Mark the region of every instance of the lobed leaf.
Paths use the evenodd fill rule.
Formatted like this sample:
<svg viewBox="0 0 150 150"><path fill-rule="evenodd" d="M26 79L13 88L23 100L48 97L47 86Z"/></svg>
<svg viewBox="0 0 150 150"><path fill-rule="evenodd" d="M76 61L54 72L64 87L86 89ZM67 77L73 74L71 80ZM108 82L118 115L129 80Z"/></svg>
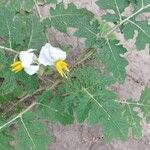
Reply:
<svg viewBox="0 0 150 150"><path fill-rule="evenodd" d="M73 116L72 116L66 112L64 110L64 106L62 105L62 101L61 97L52 95L52 93L48 90L49 91L44 91L41 96L38 97L38 100L39 104L38 109L40 112L42 117L49 120L49 121L54 123L61 122L59 123L66 125L64 124L69 124L73 122Z"/></svg>
<svg viewBox="0 0 150 150"><path fill-rule="evenodd" d="M150 2L149 0L145 0L139 1L141 0L135 1L131 0L133 1L122 0L124 1L116 0L105 1L103 0L98 0L97 3L98 6L103 8L104 9L114 10L112 14L109 10L106 14L107 15L103 15L103 19L109 22L114 22L112 23L117 24L114 28L120 27L120 28L126 39L131 39L134 37L135 33L136 30L138 33L136 40L136 43L135 43L138 50L141 50L145 48L146 44L150 43L150 26L148 22L148 19L147 21L143 21L139 19L138 20L138 16L145 12L149 12L150 10ZM130 2L134 8L134 9L133 13L128 16L124 16L123 13L125 9L129 4ZM112 29L112 33L114 30L115 29Z"/></svg>
<svg viewBox="0 0 150 150"><path fill-rule="evenodd" d="M142 134L142 128L140 124L140 123L142 119L142 118L137 115L139 114L132 109L134 109L134 105L130 105L130 103L135 103L132 101L127 101L127 103L124 107L123 112L124 117L126 118L128 123L129 123L129 125L132 130L132 135L136 138L138 139L141 138Z"/></svg>
<svg viewBox="0 0 150 150"><path fill-rule="evenodd" d="M5 130L3 131L1 131L0 136L0 149L7 150L13 150L13 146L9 144L11 144L11 143L14 139L10 133Z"/></svg>
<svg viewBox="0 0 150 150"><path fill-rule="evenodd" d="M141 125L141 123L140 125L142 119L138 114L138 112L135 112L134 108L140 108L140 109L142 112L144 116L144 117L149 124L150 120L150 100L149 102L150 96L150 88L145 88L145 89L142 94L140 100L136 102L137 101L133 101L129 100L125 102L119 102L125 104L123 110L123 114L125 118L126 118L129 123L130 128L132 129L132 133L134 137L139 138L142 136Z"/></svg>
<svg viewBox="0 0 150 150"><path fill-rule="evenodd" d="M18 74L16 74L10 70L10 64L14 61L10 58L12 57L8 58L5 55L1 54L0 57L0 63L4 64L3 65L3 66L0 70L0 77L4 79L3 80L2 83L0 87L1 95L5 95L13 93L16 93L16 97L20 92L20 96L22 93L24 89L26 91L24 92L30 93L34 92L37 89L38 85L38 81L37 76L28 76L25 72L21 72ZM5 60L5 61L2 60L6 59Z"/></svg>
<svg viewBox="0 0 150 150"><path fill-rule="evenodd" d="M96 54L97 60L99 60L106 65L106 69L108 69L108 71L112 72L114 77L115 79L116 77L116 81L121 82L123 82L126 76L126 72L125 67L126 67L128 63L126 59L121 56L122 55L126 52L126 49L121 45L119 45L117 40L108 40L104 46L100 45L102 44L100 43L97 44L98 49Z"/></svg>
<svg viewBox="0 0 150 150"><path fill-rule="evenodd" d="M116 95L112 92L108 90L107 91L107 86L116 81L110 76L101 73L95 69L90 67L84 67L86 68L79 69L75 74L61 89L64 89L65 94L68 95L63 101L64 101L65 110L71 114L73 114L79 122L83 122L87 119L89 123L93 124L97 123L101 125L103 131L104 137L106 141L110 141L114 138L120 138L125 140L128 136L128 124L126 120L122 115L122 111L121 108L118 103L113 100L117 99Z"/></svg>
<svg viewBox="0 0 150 150"><path fill-rule="evenodd" d="M57 4L55 9L50 9L50 14L49 18L45 19L48 20L43 22L48 22L52 24L50 25L54 27L58 30L62 32L66 33L68 27L72 27L77 29L75 33L73 34L77 37L84 38L87 40L85 41L86 47L92 47L95 43L96 41L99 36L99 32L100 32L98 27L99 27L98 21L94 19L94 15L90 12L85 9L77 9L75 5L73 3L69 4L67 8L64 7L63 3L59 3L61 4Z"/></svg>
<svg viewBox="0 0 150 150"><path fill-rule="evenodd" d="M100 8L107 10L112 10L113 12L114 13L108 12L104 15L103 14L103 19L109 22L113 22L116 23L120 21L121 21L122 17L122 14L125 9L129 4L127 0L120 0L122 1L118 0L97 0L96 3Z"/></svg>
<svg viewBox="0 0 150 150"><path fill-rule="evenodd" d="M51 138L49 134L48 135L47 129L44 122L42 120L38 119L38 117L35 113L31 112L27 112L29 113L24 114L20 121L18 121L19 129L18 127L16 138L17 141L16 150L25 150L29 149L36 150L43 150L47 149L49 142L50 144Z"/></svg>
<svg viewBox="0 0 150 150"><path fill-rule="evenodd" d="M9 9L10 10L15 12L19 12L23 10L24 11L30 12L33 11L34 6L40 4L40 5L52 3L50 4L56 4L57 2L57 0L24 0L26 1L15 0L11 1L13 0L1 0L0 3L0 7L4 7Z"/></svg>
<svg viewBox="0 0 150 150"><path fill-rule="evenodd" d="M137 104L141 109L144 114L145 119L146 117L147 122L150 122L150 99L149 101L150 97L150 88L145 88L145 89L142 94L140 100Z"/></svg>
<svg viewBox="0 0 150 150"><path fill-rule="evenodd" d="M15 141L14 140L14 137L10 134L12 134L9 129L1 129L0 132L0 149L5 150L13 150L13 145L12 147L11 142ZM0 125L5 123L5 120L2 118L0 118Z"/></svg>

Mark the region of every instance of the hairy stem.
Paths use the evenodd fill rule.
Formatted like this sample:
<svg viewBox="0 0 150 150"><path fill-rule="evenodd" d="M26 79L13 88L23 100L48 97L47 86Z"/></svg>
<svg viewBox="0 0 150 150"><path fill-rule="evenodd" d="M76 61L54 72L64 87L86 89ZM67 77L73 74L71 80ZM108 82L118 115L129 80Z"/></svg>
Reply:
<svg viewBox="0 0 150 150"><path fill-rule="evenodd" d="M18 52L10 48L4 47L5 46L0 46L0 49L4 50L15 53L16 54L18 54Z"/></svg>
<svg viewBox="0 0 150 150"><path fill-rule="evenodd" d="M23 114L24 114L33 108L33 107L38 103L34 102L29 106L25 109L25 110L20 113L15 117L6 123L0 126L0 130L9 125L13 122L19 118L21 118Z"/></svg>
<svg viewBox="0 0 150 150"><path fill-rule="evenodd" d="M121 21L108 32L105 37L107 39L109 35L113 32L119 27L131 18L133 17L145 9L149 7L150 7L150 4L149 4L145 6L144 6L134 13L125 19Z"/></svg>

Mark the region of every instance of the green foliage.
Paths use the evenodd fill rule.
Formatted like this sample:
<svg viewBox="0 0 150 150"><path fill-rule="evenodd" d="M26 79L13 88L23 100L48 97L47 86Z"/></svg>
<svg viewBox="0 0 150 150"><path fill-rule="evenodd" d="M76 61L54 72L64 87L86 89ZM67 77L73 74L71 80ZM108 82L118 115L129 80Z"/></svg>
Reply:
<svg viewBox="0 0 150 150"><path fill-rule="evenodd" d="M0 34L2 39L5 46L12 48L16 50L26 50L29 48L37 49L41 48L41 47L46 40L44 35L43 32L42 26L40 22L37 18L37 17L31 14L26 15L22 14L16 14L9 10L5 8L2 8L0 11L0 19L4 21L0 23L2 24L1 25ZM31 46L32 45L34 46Z"/></svg>
<svg viewBox="0 0 150 150"><path fill-rule="evenodd" d="M35 15L31 14L15 14L15 12L6 8L1 8L0 11L0 16L1 24L0 33L2 41L2 45L19 51L26 50L30 48L37 49L39 50L43 44L46 40L46 39L44 35L42 26L39 20ZM1 100L6 99L5 96L6 96L8 100L13 100L15 97L20 96L24 92L31 93L35 91L37 89L38 85L38 81L37 76L33 76L31 77L27 75L27 74L23 72L19 74L14 74L10 69L10 65L13 61L13 56L7 55L6 53L2 53L2 49L1 52L0 59L1 67L0 72L0 76L3 80L2 84L0 88L1 96ZM10 94L11 96L8 95Z"/></svg>
<svg viewBox="0 0 150 150"><path fill-rule="evenodd" d="M144 12L149 12L150 10L150 2L149 0L137 1L130 1L130 3L134 6L134 10L132 14L129 16L124 16L123 13L125 9L128 5L129 4L127 0L119 1L121 0L109 0L109 2L105 0L98 0L97 3L97 5L104 9L114 10L113 11L115 12L113 13L108 12L106 15L103 15L103 19L109 22L114 22L112 23L117 24L116 27L120 27L120 28L123 33L125 38L127 39L131 39L134 37L135 33L135 31L138 31L138 34L136 39L136 43L135 43L138 50L144 49L147 43L148 44L150 41L150 26L148 22L149 21L140 21L142 20L138 19L138 16Z"/></svg>
<svg viewBox="0 0 150 150"><path fill-rule="evenodd" d="M97 0L97 5L107 11L103 16L103 20L96 18L93 13L84 8L79 9L71 2L66 8L63 3L57 4L57 0L26 0L23 2L19 0L0 0L0 54L0 102L6 106L7 102L12 102L12 100L16 100L15 106L20 109L19 104L27 105L27 108L5 123L0 125L0 130L14 122L18 125L15 137L17 144L15 148L19 150L35 149L36 150L45 150L51 140L45 124L46 120L53 123L60 123L64 125L73 123L75 121L81 122L88 121L90 125L99 124L101 127L106 141L111 141L117 139L127 140L130 127L132 131L132 135L136 138L140 138L142 134L140 124L142 119L135 110L137 106L142 112L147 122L150 121L149 101L150 89L146 87L139 102L130 100L126 101L117 101L117 95L109 89L111 85L117 82L122 84L126 76L125 68L128 64L126 60L123 56L127 51L119 42L113 34L118 27L126 39L132 39L137 30L136 46L139 50L144 49L146 44L150 42L150 29L148 21L142 21L137 19L139 15L150 10L150 5L149 0L138 1L134 0ZM38 54L40 49L48 40L45 32L50 26L65 34L69 28L75 28L74 36L85 39L85 47L89 49L79 60L76 65L72 67L67 79L63 80L57 84L57 79L53 86L49 87L52 81L43 77L46 73L38 79L38 75L29 76L23 71L17 74L11 72L10 65L18 52L32 48L38 50L34 52ZM0 137L0 149L12 149L10 143L13 139L8 131L2 130ZM56 4L56 7L50 9L48 17L43 18L38 7L50 3ZM128 16L124 16L124 10L131 4L134 8L133 12ZM93 55L86 64L83 62L89 58L88 52ZM108 22L112 22L115 26L111 29ZM23 95L29 100L25 103ZM35 106L34 112L28 112ZM56 79L55 74L52 79ZM7 112L11 114L11 110ZM37 97L34 103L35 96ZM8 105L10 109L10 103Z"/></svg>
<svg viewBox="0 0 150 150"><path fill-rule="evenodd" d="M132 130L132 135L136 138L141 138L142 134L140 122L141 122L142 118L138 116L137 112L133 111L134 105L130 105L130 102L132 103L132 101L128 101L127 102L127 103L124 107L123 112L123 116L126 118L128 123L129 123L129 125Z"/></svg>
<svg viewBox="0 0 150 150"><path fill-rule="evenodd" d="M44 4L54 3L55 5L57 2L57 0L27 0L23 1L19 0L12 0L14 1L10 0L1 0L0 3L0 7L4 7L9 9L10 10L14 11L15 12L25 11L30 12L32 11L34 6L39 4L43 5Z"/></svg>
<svg viewBox="0 0 150 150"><path fill-rule="evenodd" d="M70 27L76 28L78 30L73 34L77 37L86 39L85 43L86 45L86 47L92 47L95 43L97 39L99 36L99 32L100 32L98 27L99 27L98 21L95 19L93 14L85 9L77 9L75 5L71 3L71 5L70 3L66 9L65 9L64 5L61 3L55 6L57 7L54 9L50 9L50 14L49 18L46 19L49 20L50 20L51 26L55 27L58 30L65 33L67 32L67 28Z"/></svg>
<svg viewBox="0 0 150 150"><path fill-rule="evenodd" d="M9 64L7 56L6 58L2 53L0 56L0 63L1 63L3 64L1 69L0 76L0 77L4 79L0 88L0 91L1 89L3 94L7 94L13 92L17 87L17 85L15 81L15 78L14 73L13 75L9 69L8 71L8 66Z"/></svg>
<svg viewBox="0 0 150 150"><path fill-rule="evenodd" d="M69 95L65 98L64 103L66 111L70 112L70 114L74 114L74 115L79 122L82 122L87 119L89 123L93 124L97 123L101 125L103 131L104 137L106 141L110 141L114 138L116 138L127 139L128 135L128 122L126 122L126 120L122 115L122 111L120 106L115 100L117 99L116 94L106 89L108 88L107 87L115 81L112 77L99 72L95 69L90 67L80 69L75 73L73 78L66 82L62 89L65 89L65 93Z"/></svg>
<svg viewBox="0 0 150 150"><path fill-rule="evenodd" d="M145 88L144 92L142 93L141 98L139 102L136 104L141 108L141 112L142 111L147 122L150 122L150 109L149 111L150 105L150 100L149 102L150 96L150 88Z"/></svg>
<svg viewBox="0 0 150 150"><path fill-rule="evenodd" d="M138 31L138 35L136 39L136 45L138 49L144 49L146 44L148 44L150 41L150 24L149 26L148 21L136 21L132 19L128 21L130 22L124 26L123 31L124 35L126 39L132 39L134 35L134 32L135 30Z"/></svg>
<svg viewBox="0 0 150 150"><path fill-rule="evenodd" d="M10 135L10 131L9 131L5 129L6 130L1 131L0 138L0 149L5 150L13 150L13 146L12 148L11 143L14 139L12 135ZM0 120L2 121L0 121L1 123L5 121L3 120L4 121Z"/></svg>
<svg viewBox="0 0 150 150"><path fill-rule="evenodd" d="M43 32L43 29L41 24L39 20L36 16L30 15L28 17L27 15L27 20L24 25L24 29L23 31L25 42L26 40L25 47L27 49L31 48L35 49L40 50L41 46L46 42L46 38ZM24 17L23 20L25 20Z"/></svg>
<svg viewBox="0 0 150 150"><path fill-rule="evenodd" d="M106 45L103 43L102 45L101 39L99 40L100 37L103 37L107 30L110 30L110 27L104 22L95 20L93 14L85 9L77 9L74 4L69 4L66 10L64 6L61 2L60 4L56 5L56 9L50 9L50 17L45 20L44 21L45 25L49 24L57 29L62 32L67 32L67 28L70 27L77 28L77 31L73 34L77 37L82 38L86 38L85 42L87 47L92 47L96 44L99 49L98 55L100 60L105 63L109 71L113 72L115 77L119 82L123 82L123 81L125 77L125 66L127 65L127 61L119 56L127 51L125 49L120 46L114 46L119 42L113 42L115 41L110 42L109 46L108 48L108 44ZM114 39L113 35L111 38ZM117 49L119 51L116 51L116 47ZM105 49L109 49L107 50L105 52ZM103 50L100 49L101 47Z"/></svg>
<svg viewBox="0 0 150 150"><path fill-rule="evenodd" d="M140 100L136 102L137 101L131 101L131 100L124 102L120 102L123 103L124 103L123 116L127 118L127 120L129 123L132 130L132 135L133 133L134 137L139 138L142 136L141 129L141 123L140 125L142 118L137 114L139 113L135 112L135 108L139 108L143 114L144 116L144 117L149 124L150 120L150 109L149 111L150 105L150 100L149 102L150 96L150 88L145 88L145 89L142 94Z"/></svg>
<svg viewBox="0 0 150 150"><path fill-rule="evenodd" d="M120 21L122 18L121 14L122 14L124 10L129 4L127 0L120 0L122 1L118 0L98 0L96 3L100 8L105 9L112 10L115 12L113 13L108 12L107 14L103 16L103 19L107 21L116 23Z"/></svg>
<svg viewBox="0 0 150 150"><path fill-rule="evenodd" d="M25 150L29 149L38 150L43 150L47 149L49 142L50 144L51 138L48 133L46 127L45 123L41 120L39 119L37 115L32 112L28 112L20 119L18 123L19 127L17 131L17 135L16 139L18 142L16 148L18 150Z"/></svg>
<svg viewBox="0 0 150 150"><path fill-rule="evenodd" d="M40 0L48 3L52 3L56 4L57 2L57 0Z"/></svg>
<svg viewBox="0 0 150 150"><path fill-rule="evenodd" d="M114 78L116 78L116 81L121 82L123 82L125 78L126 74L125 68L128 63L127 62L121 55L123 55L126 51L126 50L121 44L120 46L117 40L109 40L111 41L106 41L106 43L101 49L101 43L99 44L98 42L97 46L99 49L96 54L97 59L102 61L106 66L106 67L109 71L113 73Z"/></svg>
<svg viewBox="0 0 150 150"><path fill-rule="evenodd" d="M48 119L49 121L54 123L59 122L62 124L69 124L73 122L73 116L64 111L64 106L60 103L62 103L62 98L59 96L53 96L51 92L49 91L44 91L42 95L39 97L38 98L39 105L38 108L43 118Z"/></svg>
<svg viewBox="0 0 150 150"><path fill-rule="evenodd" d="M0 56L0 63L3 63L3 65L1 69L0 76L0 77L4 79L0 88L1 93L0 95L5 95L13 93L16 93L16 96L18 96L18 89L21 95L23 91L23 90L28 93L32 93L33 92L37 89L38 85L38 83L37 76L32 76L32 77L27 75L25 72L21 72L20 74L14 74L10 69L10 65L13 61L12 59L7 57L2 54ZM4 60L6 61L3 61Z"/></svg>
<svg viewBox="0 0 150 150"><path fill-rule="evenodd" d="M105 36L111 29L111 28L105 20L99 20L99 25L100 33L100 37L105 38ZM115 35L113 33L109 35L109 39L113 39L112 40L116 39ZM102 40L102 39L101 38L101 40Z"/></svg>

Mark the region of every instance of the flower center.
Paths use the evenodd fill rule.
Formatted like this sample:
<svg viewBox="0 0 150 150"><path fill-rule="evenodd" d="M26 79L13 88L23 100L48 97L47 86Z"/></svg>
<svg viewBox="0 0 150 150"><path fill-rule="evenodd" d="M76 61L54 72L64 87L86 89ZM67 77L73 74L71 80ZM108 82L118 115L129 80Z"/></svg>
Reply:
<svg viewBox="0 0 150 150"><path fill-rule="evenodd" d="M67 63L61 60L60 60L56 62L55 65L56 68L60 75L63 77L65 76L66 78L65 71L68 71L69 73L68 64Z"/></svg>
<svg viewBox="0 0 150 150"><path fill-rule="evenodd" d="M16 61L12 64L11 65L11 71L16 72L14 73L20 72L23 68L21 61Z"/></svg>

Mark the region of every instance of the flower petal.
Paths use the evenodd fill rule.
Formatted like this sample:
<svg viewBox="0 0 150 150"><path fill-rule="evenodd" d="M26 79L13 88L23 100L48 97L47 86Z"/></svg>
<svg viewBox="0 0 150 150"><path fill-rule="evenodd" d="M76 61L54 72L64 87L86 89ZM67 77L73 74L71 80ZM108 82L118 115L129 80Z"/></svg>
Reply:
<svg viewBox="0 0 150 150"><path fill-rule="evenodd" d="M48 43L46 44L42 47L42 48L40 52L39 59L39 63L43 64L45 66L50 65L50 66L54 65L56 61L61 60L65 60L66 58L66 52L65 52L58 48L51 46L52 45Z"/></svg>
<svg viewBox="0 0 150 150"><path fill-rule="evenodd" d="M32 75L38 72L39 68L39 66L37 65L30 65L29 67L25 67L24 70L27 74Z"/></svg>
<svg viewBox="0 0 150 150"><path fill-rule="evenodd" d="M26 51L21 51L19 55L19 58L22 63L22 66L25 67L23 68L28 67L32 64L34 56L34 52L33 54L30 50Z"/></svg>
<svg viewBox="0 0 150 150"><path fill-rule="evenodd" d="M39 55L39 60L38 58L39 63L45 65L43 66L51 65L49 66L53 65L53 61L55 61L51 59L53 58L51 58L49 53L51 46L48 42L47 44L46 44L42 47Z"/></svg>

